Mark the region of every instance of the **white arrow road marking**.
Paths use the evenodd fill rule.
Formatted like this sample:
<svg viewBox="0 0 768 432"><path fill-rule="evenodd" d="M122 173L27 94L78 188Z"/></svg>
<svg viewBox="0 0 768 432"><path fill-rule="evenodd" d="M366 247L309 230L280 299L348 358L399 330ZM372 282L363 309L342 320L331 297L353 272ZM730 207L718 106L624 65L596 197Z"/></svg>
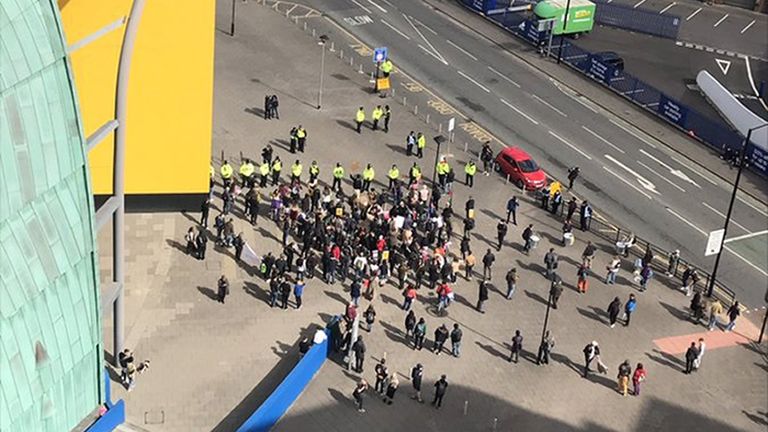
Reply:
<svg viewBox="0 0 768 432"><path fill-rule="evenodd" d="M406 14L402 14L405 19L417 33L424 41L431 50L431 52L427 51L428 52L437 58L446 65L448 65L448 63L444 58L426 38L423 34L415 25Z"/></svg>
<svg viewBox="0 0 768 432"><path fill-rule="evenodd" d="M717 58L715 59L716 63L724 75L728 75L727 74L731 65L731 61L724 59Z"/></svg>
<svg viewBox="0 0 768 432"><path fill-rule="evenodd" d="M660 173L656 171L641 161L637 161L638 164L643 167L647 169L668 183L682 192L685 193L686 191L665 177Z"/></svg>
<svg viewBox="0 0 768 432"><path fill-rule="evenodd" d="M651 155L642 149L639 149L640 152L649 158L653 160L665 168L668 169L671 174L691 184L700 189L702 188L700 186L683 172L681 170L675 169L663 162L657 158Z"/></svg>
<svg viewBox="0 0 768 432"><path fill-rule="evenodd" d="M604 157L617 165L634 176L640 185L645 189L655 194L660 195L660 193L656 190L656 186L651 182L635 171L609 155L605 153Z"/></svg>
<svg viewBox="0 0 768 432"><path fill-rule="evenodd" d="M616 177L623 182L647 198L647 199L652 200L653 198L642 190L610 169L607 167L603 166L604 171L605 170Z"/></svg>

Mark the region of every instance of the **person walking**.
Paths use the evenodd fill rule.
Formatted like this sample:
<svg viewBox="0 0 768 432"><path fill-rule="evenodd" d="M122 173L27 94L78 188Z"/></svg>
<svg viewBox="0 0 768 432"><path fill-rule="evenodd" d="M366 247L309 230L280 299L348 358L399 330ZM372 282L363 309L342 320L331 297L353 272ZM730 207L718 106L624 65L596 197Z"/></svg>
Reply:
<svg viewBox="0 0 768 432"><path fill-rule="evenodd" d="M405 321L405 333L406 343L413 339L415 335L414 331L417 323L415 314L413 310L409 310L406 316Z"/></svg>
<svg viewBox="0 0 768 432"><path fill-rule="evenodd" d="M366 346L363 340L363 336L358 336L357 340L352 344L352 350L355 355L355 365L354 370L358 372L358 373L362 373L363 371L364 362L366 350Z"/></svg>
<svg viewBox="0 0 768 432"><path fill-rule="evenodd" d="M668 255L668 265L666 273L666 277L673 277L676 273L677 268L679 263L680 255L680 251L676 249Z"/></svg>
<svg viewBox="0 0 768 432"><path fill-rule="evenodd" d="M412 368L410 376L414 392L412 399L416 400L420 403L423 403L423 401L421 393L421 389L423 377L423 367L421 363L418 363Z"/></svg>
<svg viewBox="0 0 768 432"><path fill-rule="evenodd" d="M464 260L465 268L465 280L469 280L472 275L474 274L473 269L476 264L476 258L473 253L469 250Z"/></svg>
<svg viewBox="0 0 768 432"><path fill-rule="evenodd" d="M588 270L591 269L592 263L597 249L591 241L588 241L582 254L582 263Z"/></svg>
<svg viewBox="0 0 768 432"><path fill-rule="evenodd" d="M693 366L694 370L698 370L700 368L704 353L705 353L706 349L706 345L704 339L705 338L699 338L697 347L698 353Z"/></svg>
<svg viewBox="0 0 768 432"><path fill-rule="evenodd" d="M684 373L689 374L693 371L694 367L694 363L699 354L698 350L696 346L696 342L691 342L689 347L685 353L685 368Z"/></svg>
<svg viewBox="0 0 768 432"><path fill-rule="evenodd" d="M600 354L600 349L597 341L592 341L591 343L587 344L583 350L584 357L585 361L585 366L583 376L585 378L587 378L590 371L590 365Z"/></svg>
<svg viewBox="0 0 768 432"><path fill-rule="evenodd" d="M522 234L522 238L524 242L523 252L527 255L529 254L531 250L534 246L534 236L536 235L533 228L533 224L529 224L524 230Z"/></svg>
<svg viewBox="0 0 768 432"><path fill-rule="evenodd" d="M386 389L386 381L389 377L389 373L388 369L386 365L386 361L383 357L376 365L374 370L375 372L375 382L374 391L378 392L378 393L383 395Z"/></svg>
<svg viewBox="0 0 768 432"><path fill-rule="evenodd" d="M631 314L636 310L637 305L637 301L636 296L631 292L627 301L624 306L624 327L628 327L630 323Z"/></svg>
<svg viewBox="0 0 768 432"><path fill-rule="evenodd" d="M435 331L434 336L434 343L432 351L438 356L443 350L444 345L447 340L449 336L449 332L445 324L441 324Z"/></svg>
<svg viewBox="0 0 768 432"><path fill-rule="evenodd" d="M381 106L377 105L372 111L371 118L372 116L372 130L376 131L378 128L379 120L382 118L383 114L383 110Z"/></svg>
<svg viewBox="0 0 768 432"><path fill-rule="evenodd" d="M593 213L591 205L585 199L580 207L580 219L581 231L588 231L591 224L592 213Z"/></svg>
<svg viewBox="0 0 768 432"><path fill-rule="evenodd" d="M370 303L364 312L363 315L366 325L366 330L370 333L374 325L376 317L376 312L373 303Z"/></svg>
<svg viewBox="0 0 768 432"><path fill-rule="evenodd" d="M558 306L558 302L563 292L562 279L557 273L553 273L553 275L550 284L550 293L549 293L552 303L552 308L557 310Z"/></svg>
<svg viewBox="0 0 768 432"><path fill-rule="evenodd" d="M611 328L614 328L620 312L622 303L617 295L610 303L607 309L607 312L609 316L609 324Z"/></svg>
<svg viewBox="0 0 768 432"><path fill-rule="evenodd" d="M302 298L305 286L305 282L301 279L296 281L293 289L296 305L296 310L300 310L302 307Z"/></svg>
<svg viewBox="0 0 768 432"><path fill-rule="evenodd" d="M210 209L212 202L210 198L206 198L201 205L201 214L200 225L207 229L209 216Z"/></svg>
<svg viewBox="0 0 768 432"><path fill-rule="evenodd" d="M406 311L410 311L413 301L417 295L416 290L414 286L409 284L407 288L403 292L404 299L402 309Z"/></svg>
<svg viewBox="0 0 768 432"><path fill-rule="evenodd" d="M540 344L537 356L537 365L546 364L548 365L551 352L555 344L555 340L550 331L547 330Z"/></svg>
<svg viewBox="0 0 768 432"><path fill-rule="evenodd" d="M426 322L425 322L424 318L420 318L414 329L414 349L422 350L427 330Z"/></svg>
<svg viewBox="0 0 768 432"><path fill-rule="evenodd" d="M283 278L280 285L280 293L281 307L283 310L287 310L289 301L290 292L291 290L291 286L289 282Z"/></svg>
<svg viewBox="0 0 768 432"><path fill-rule="evenodd" d="M632 374L631 367L629 361L630 360L626 360L620 364L618 368L617 380L618 382L618 390L623 396L627 396L628 392L629 382L630 377Z"/></svg>
<svg viewBox="0 0 768 432"><path fill-rule="evenodd" d="M225 298L229 293L229 284L228 279L223 274L218 281L217 301L223 304L225 303Z"/></svg>
<svg viewBox="0 0 768 432"><path fill-rule="evenodd" d="M506 237L508 231L508 227L506 222L502 219L501 219L497 225L497 231L498 243L497 250L500 251L502 247L504 242L504 238Z"/></svg>
<svg viewBox="0 0 768 432"><path fill-rule="evenodd" d="M740 315L740 305L738 301L735 301L733 305L728 309L727 314L729 321L724 330L725 332L729 332L733 330L736 324L736 320Z"/></svg>
<svg viewBox="0 0 768 432"><path fill-rule="evenodd" d="M483 278L487 278L488 280L492 279L492 267L495 261L495 257L490 248L488 248L486 253L483 257L482 261L483 265Z"/></svg>
<svg viewBox="0 0 768 432"><path fill-rule="evenodd" d="M386 389L386 393L382 400L388 405L392 405L394 397L399 386L399 381L395 373L392 373L389 378L388 383ZM386 133L386 127L385 130Z"/></svg>
<svg viewBox="0 0 768 432"><path fill-rule="evenodd" d="M519 356L521 351L522 351L523 337L520 330L516 330L515 334L512 338L511 343L511 349L510 356L508 359L509 362L513 362L517 364L519 360Z"/></svg>
<svg viewBox="0 0 768 432"><path fill-rule="evenodd" d="M187 232L185 236L186 244L186 253L191 256L196 257L197 255L197 244L196 240L197 236L194 227L190 227Z"/></svg>
<svg viewBox="0 0 768 432"><path fill-rule="evenodd" d="M368 390L369 386L365 379L361 379L358 383L353 393L353 397L356 403L357 408L359 413L364 413L365 411L363 405L363 397L364 393Z"/></svg>
<svg viewBox="0 0 768 432"><path fill-rule="evenodd" d="M545 277L549 280L551 280L554 273L558 266L558 262L559 258L555 252L554 248L550 248L548 252L544 255L544 263L546 267Z"/></svg>
<svg viewBox="0 0 768 432"><path fill-rule="evenodd" d="M508 271L505 277L507 284L507 292L506 297L509 301L511 299L516 289L516 287L519 277L517 273L517 269L514 267Z"/></svg>
<svg viewBox="0 0 768 432"><path fill-rule="evenodd" d="M434 394L434 398L431 404L438 409L441 407L443 399L446 393L448 385L447 379L444 373L439 380L434 384L435 390Z"/></svg>
<svg viewBox="0 0 768 432"><path fill-rule="evenodd" d="M632 379L633 385L633 392L632 392L634 396L639 396L640 394L642 384L645 380L647 376L647 373L642 363L637 363Z"/></svg>
<svg viewBox="0 0 768 432"><path fill-rule="evenodd" d="M385 105L384 110L383 118L384 120L384 133L388 133L389 129L389 125L391 118L392 112L391 114L391 109L389 105Z"/></svg>
<svg viewBox="0 0 768 432"><path fill-rule="evenodd" d="M485 315L484 305L488 298L488 279L483 278L479 283L478 301L476 307L477 311Z"/></svg>
<svg viewBox="0 0 768 432"><path fill-rule="evenodd" d="M460 353L461 343L463 337L463 333L458 323L454 323L453 328L450 334L451 346L452 355L457 358L460 357Z"/></svg>
<svg viewBox="0 0 768 432"><path fill-rule="evenodd" d="M709 311L708 330L710 331L714 330L715 326L716 326L718 321L718 317L723 311L723 307L721 303L718 299L714 299L714 301L710 304Z"/></svg>
<svg viewBox="0 0 768 432"><path fill-rule="evenodd" d="M577 289L579 293L584 294L587 292L589 283L588 278L589 271L587 266L583 262L577 271Z"/></svg>
<svg viewBox="0 0 768 432"><path fill-rule="evenodd" d="M356 127L356 131L359 135L361 132L362 126L364 122L366 117L365 112L363 107L359 107L358 111L356 112L355 119Z"/></svg>
<svg viewBox="0 0 768 432"><path fill-rule="evenodd" d="M613 284L615 283L618 272L621 265L621 261L619 256L615 255L614 257L606 267L607 271L605 282L607 284Z"/></svg>
<svg viewBox="0 0 768 432"><path fill-rule="evenodd" d="M466 164L464 168L465 176L465 185L472 189L474 182L474 177L477 171L477 166L473 160L469 160Z"/></svg>
<svg viewBox="0 0 768 432"><path fill-rule="evenodd" d="M519 206L519 202L517 197L513 195L507 202L506 208L507 212L506 221L508 224L510 221L510 217L511 217L513 225L517 226L516 217L516 213Z"/></svg>

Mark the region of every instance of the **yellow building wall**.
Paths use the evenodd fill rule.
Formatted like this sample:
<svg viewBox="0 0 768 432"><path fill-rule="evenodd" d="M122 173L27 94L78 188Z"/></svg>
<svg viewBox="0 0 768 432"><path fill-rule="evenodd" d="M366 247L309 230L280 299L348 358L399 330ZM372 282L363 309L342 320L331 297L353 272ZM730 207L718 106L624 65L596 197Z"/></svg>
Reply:
<svg viewBox="0 0 768 432"><path fill-rule="evenodd" d="M198 0L180 3L175 0L148 0L141 18L133 56L129 86L126 138L126 194L192 194L208 192L208 169L211 153L215 0ZM71 58L85 134L89 135L114 116L116 82L120 52L125 25L73 52ZM132 0L59 0L67 44L72 44L120 18L129 16ZM114 136L110 135L105 141L90 152L89 159L94 194L111 194L113 144Z"/></svg>

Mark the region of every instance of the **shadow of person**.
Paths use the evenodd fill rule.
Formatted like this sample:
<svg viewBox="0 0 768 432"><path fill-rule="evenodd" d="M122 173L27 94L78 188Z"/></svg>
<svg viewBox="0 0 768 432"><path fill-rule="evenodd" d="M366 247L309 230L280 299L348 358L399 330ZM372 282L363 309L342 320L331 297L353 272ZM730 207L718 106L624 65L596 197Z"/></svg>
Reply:
<svg viewBox="0 0 768 432"><path fill-rule="evenodd" d="M378 321L384 330L386 336L391 340L398 343L402 343L408 346L408 341L402 331L397 327L384 321Z"/></svg>
<svg viewBox="0 0 768 432"><path fill-rule="evenodd" d="M337 119L336 122L338 125L356 132L357 128L356 125L346 120Z"/></svg>
<svg viewBox="0 0 768 432"><path fill-rule="evenodd" d="M386 146L394 152L398 154L406 155L406 151L404 147L400 145L398 145L387 143ZM409 169L411 168L405 167Z"/></svg>
<svg viewBox="0 0 768 432"><path fill-rule="evenodd" d="M339 391L333 388L328 388L329 393L333 399L340 403L347 404L353 403L352 399L351 399L343 394Z"/></svg>
<svg viewBox="0 0 768 432"><path fill-rule="evenodd" d="M650 359L657 363L671 368L675 370L683 370L685 365L683 361L672 355L662 352L655 349L652 351L658 355L656 355L646 352L645 355Z"/></svg>
<svg viewBox="0 0 768 432"><path fill-rule="evenodd" d="M323 292L329 297L345 305L347 305L351 300L346 299L341 295L335 292L327 290Z"/></svg>
<svg viewBox="0 0 768 432"><path fill-rule="evenodd" d="M585 309L577 307L576 310L577 308L578 313L584 316L600 323L604 323L604 322L600 315Z"/></svg>
<svg viewBox="0 0 768 432"><path fill-rule="evenodd" d="M258 287L255 283L246 281L244 284L243 289L245 292L257 299L262 301L266 304L270 304L270 297L269 293L265 290Z"/></svg>
<svg viewBox="0 0 768 432"><path fill-rule="evenodd" d="M503 353L493 346L488 344L484 344L479 341L475 341L475 344L482 349L492 355L506 361L509 357L508 355Z"/></svg>
<svg viewBox="0 0 768 432"><path fill-rule="evenodd" d="M589 381L594 383L599 384L615 392L618 391L618 384L611 379L604 375L597 373L591 373L585 378Z"/></svg>
<svg viewBox="0 0 768 432"><path fill-rule="evenodd" d="M660 301L659 300L659 304L672 315L676 318L682 321L690 321L690 314L676 307L664 302Z"/></svg>
<svg viewBox="0 0 768 432"><path fill-rule="evenodd" d="M748 419L757 424L764 426L768 426L768 412L764 412L756 411L757 415L750 413L743 409L742 412Z"/></svg>
<svg viewBox="0 0 768 432"><path fill-rule="evenodd" d="M546 299L539 295L533 292L526 290L524 290L525 295L530 298L544 305L547 305L548 301Z"/></svg>
<svg viewBox="0 0 768 432"><path fill-rule="evenodd" d="M166 243L173 248L178 250L186 254L187 254L187 252L186 245L172 239L166 239Z"/></svg>
<svg viewBox="0 0 768 432"><path fill-rule="evenodd" d="M265 113L263 109L258 107L245 107L244 112L263 118Z"/></svg>
<svg viewBox="0 0 768 432"><path fill-rule="evenodd" d="M210 299L216 301L218 301L218 296L217 292L209 288L201 286L198 286L197 289L198 291Z"/></svg>
<svg viewBox="0 0 768 432"><path fill-rule="evenodd" d="M566 366L581 376L583 373L583 367L580 365L574 362L568 357L562 354L552 352L550 355L550 359L555 362L560 363Z"/></svg>

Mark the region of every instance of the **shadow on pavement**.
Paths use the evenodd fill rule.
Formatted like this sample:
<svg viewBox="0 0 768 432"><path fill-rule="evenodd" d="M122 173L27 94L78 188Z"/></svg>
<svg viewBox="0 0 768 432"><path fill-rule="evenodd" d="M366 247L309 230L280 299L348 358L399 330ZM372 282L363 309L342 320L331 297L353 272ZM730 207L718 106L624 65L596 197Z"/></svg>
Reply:
<svg viewBox="0 0 768 432"><path fill-rule="evenodd" d="M209 288L201 286L198 286L197 289L198 291L210 299L216 301L218 300L218 296L216 292L213 290Z"/></svg>
<svg viewBox="0 0 768 432"><path fill-rule="evenodd" d="M565 355L552 352L550 355L551 360L558 363L562 364L569 368L581 376L583 373L583 366L579 365L571 360L570 358Z"/></svg>
<svg viewBox="0 0 768 432"><path fill-rule="evenodd" d="M676 307L661 301L659 301L659 304L672 315L679 320L684 321L690 321L690 316L687 312L683 311Z"/></svg>
<svg viewBox="0 0 768 432"><path fill-rule="evenodd" d="M685 365L684 361L672 355L662 352L658 350L654 349L653 351L656 355L649 353L645 353L646 356L655 362L668 367L673 368L671 369L682 371Z"/></svg>
<svg viewBox="0 0 768 432"><path fill-rule="evenodd" d="M600 315L597 314L586 309L580 308L578 307L576 308L579 314L586 317L596 321L600 323L604 323L604 322Z"/></svg>
<svg viewBox="0 0 768 432"><path fill-rule="evenodd" d="M527 290L523 290L527 297L528 297L546 306L548 302L547 299L546 299L539 295L533 292Z"/></svg>
<svg viewBox="0 0 768 432"><path fill-rule="evenodd" d="M266 304L270 304L270 295L268 291L257 286L255 283L246 281L244 284L243 289L245 292L257 299L264 302Z"/></svg>
<svg viewBox="0 0 768 432"><path fill-rule="evenodd" d="M341 295L335 292L327 290L323 291L328 297L333 299L345 305L347 305L348 304L350 300L346 299Z"/></svg>
<svg viewBox="0 0 768 432"><path fill-rule="evenodd" d="M489 344L485 344L479 341L475 341L475 345L476 345L485 351L494 356L500 358L504 360L508 360L508 356L493 346Z"/></svg>

